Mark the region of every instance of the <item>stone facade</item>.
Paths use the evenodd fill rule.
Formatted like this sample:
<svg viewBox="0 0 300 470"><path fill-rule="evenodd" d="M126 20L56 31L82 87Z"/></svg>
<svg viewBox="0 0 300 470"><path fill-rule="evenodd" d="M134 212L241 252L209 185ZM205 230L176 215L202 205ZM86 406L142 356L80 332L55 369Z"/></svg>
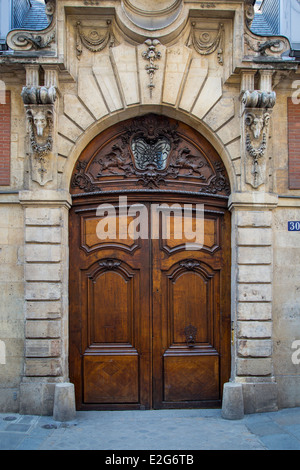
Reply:
<svg viewBox="0 0 300 470"><path fill-rule="evenodd" d="M246 413L274 410L280 407L300 406L300 365L292 359L295 342L300 339L299 253L300 243L299 232L287 232L288 221L300 221L300 190L290 190L288 183L288 144L287 101L295 92L294 84L299 78L298 63L282 59L282 54L290 50L287 38L256 37L248 28L254 15L252 1L162 1L153 6L153 2L108 0L104 2L73 0L48 0L47 8L52 20L48 28L41 33L12 31L6 40L13 53L0 55L0 76L11 96L11 166L10 185L0 187L0 284L1 311L0 316L0 410L39 414L52 414L55 384L68 382L68 211L72 203L69 191L71 175L77 160L88 143L102 131L117 122L149 112L153 112L177 119L196 129L208 139L222 158L230 179L231 189L229 208L232 214L232 272L231 276L232 330L232 361L231 382L242 383Z"/></svg>

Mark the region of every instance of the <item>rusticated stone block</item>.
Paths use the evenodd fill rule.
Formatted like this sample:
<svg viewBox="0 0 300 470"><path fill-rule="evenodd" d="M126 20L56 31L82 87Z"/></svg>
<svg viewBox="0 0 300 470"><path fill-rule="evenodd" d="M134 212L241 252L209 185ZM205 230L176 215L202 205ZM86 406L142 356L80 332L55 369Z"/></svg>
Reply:
<svg viewBox="0 0 300 470"><path fill-rule="evenodd" d="M61 360L58 358L54 358L27 358L25 362L25 375L28 377L44 377L51 376L56 377L62 375L62 369Z"/></svg>
<svg viewBox="0 0 300 470"><path fill-rule="evenodd" d="M59 226L61 223L61 210L58 208L54 208L44 207L40 208L36 207L31 207L26 209L25 221L26 225L41 226Z"/></svg>
<svg viewBox="0 0 300 470"><path fill-rule="evenodd" d="M41 358L46 357L59 357L61 352L61 340L55 339L54 340L50 339L27 339L25 342L25 351L26 357L37 357Z"/></svg>
<svg viewBox="0 0 300 470"><path fill-rule="evenodd" d="M237 333L239 338L271 338L272 334L272 322L262 322L248 321L246 322L238 322L238 329Z"/></svg>
<svg viewBox="0 0 300 470"><path fill-rule="evenodd" d="M59 245L39 244L29 244L25 246L25 259L27 263L36 262L57 262L61 261L61 248Z"/></svg>
<svg viewBox="0 0 300 470"><path fill-rule="evenodd" d="M272 230L268 228L247 228L241 227L238 232L238 245L242 245L247 246L249 245L254 246L272 246Z"/></svg>
<svg viewBox="0 0 300 470"><path fill-rule="evenodd" d="M272 340L238 340L238 346L237 350L239 355L245 357L270 357L272 353Z"/></svg>
<svg viewBox="0 0 300 470"><path fill-rule="evenodd" d="M34 301L32 302L28 301L26 305L26 318L35 320L38 319L53 319L61 317L61 313L62 307L60 301Z"/></svg>
<svg viewBox="0 0 300 470"><path fill-rule="evenodd" d="M239 302L237 308L237 320L263 320L267 321L272 319L272 303L254 302Z"/></svg>
<svg viewBox="0 0 300 470"><path fill-rule="evenodd" d="M25 296L26 300L59 300L61 297L61 284L57 283L45 282L27 282L26 287L26 292Z"/></svg>
<svg viewBox="0 0 300 470"><path fill-rule="evenodd" d="M242 283L238 285L238 300L242 302L272 302L272 284L244 284Z"/></svg>
<svg viewBox="0 0 300 470"><path fill-rule="evenodd" d="M272 358L255 358L247 359L237 358L236 364L237 368L236 368L238 376L268 376L272 374Z"/></svg>
<svg viewBox="0 0 300 470"><path fill-rule="evenodd" d="M61 281L61 268L60 264L54 263L44 264L38 263L33 263L25 265L25 280L30 281Z"/></svg>
<svg viewBox="0 0 300 470"><path fill-rule="evenodd" d="M26 322L25 333L27 338L59 338L61 335L61 322L58 320L52 320L48 321L42 320L29 320Z"/></svg>
<svg viewBox="0 0 300 470"><path fill-rule="evenodd" d="M52 227L36 226L38 227L27 226L25 230L25 234L26 242L45 243L53 243L53 244L61 242L61 228L56 226Z"/></svg>

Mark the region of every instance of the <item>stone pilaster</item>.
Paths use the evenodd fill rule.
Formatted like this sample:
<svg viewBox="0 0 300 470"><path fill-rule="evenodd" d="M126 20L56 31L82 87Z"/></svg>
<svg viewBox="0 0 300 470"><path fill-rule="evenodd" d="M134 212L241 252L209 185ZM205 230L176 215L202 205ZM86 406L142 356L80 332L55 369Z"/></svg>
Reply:
<svg viewBox="0 0 300 470"><path fill-rule="evenodd" d="M272 308L273 294L272 290L273 270L273 236L272 231L273 215L272 210L277 206L277 198L271 194L246 193L242 195L232 194L230 206L232 213L233 240L232 244L233 256L233 264L236 268L232 281L233 302L232 369L232 382L243 383L245 413L251 413L265 411L271 411L277 409L277 385L274 378L272 350L272 335L273 327Z"/></svg>
<svg viewBox="0 0 300 470"><path fill-rule="evenodd" d="M67 192L43 190L37 192L25 191L20 193L20 200L24 210L25 232L25 315L26 322L25 331L25 358L24 371L20 391L20 412L24 414L51 414L53 407L54 388L56 383L68 381L68 243L68 210L70 206L70 198Z"/></svg>

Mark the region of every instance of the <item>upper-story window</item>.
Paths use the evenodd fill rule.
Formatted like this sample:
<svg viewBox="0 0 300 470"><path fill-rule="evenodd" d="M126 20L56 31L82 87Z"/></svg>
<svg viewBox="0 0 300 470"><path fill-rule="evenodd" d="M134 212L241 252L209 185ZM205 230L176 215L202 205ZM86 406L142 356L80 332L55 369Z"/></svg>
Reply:
<svg viewBox="0 0 300 470"><path fill-rule="evenodd" d="M40 30L45 29L48 25L48 19L45 12L45 0L0 0L0 50L6 50L6 37L9 31L13 29Z"/></svg>

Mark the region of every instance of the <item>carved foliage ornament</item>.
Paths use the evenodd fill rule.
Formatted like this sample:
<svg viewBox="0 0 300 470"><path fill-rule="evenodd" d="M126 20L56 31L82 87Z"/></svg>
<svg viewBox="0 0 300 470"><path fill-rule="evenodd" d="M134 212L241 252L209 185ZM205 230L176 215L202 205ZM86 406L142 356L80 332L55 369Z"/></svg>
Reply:
<svg viewBox="0 0 300 470"><path fill-rule="evenodd" d="M112 259L106 259L108 260L101 261L99 262L99 266L106 269L107 270L114 270L118 268L121 264L121 261L116 260Z"/></svg>
<svg viewBox="0 0 300 470"><path fill-rule="evenodd" d="M82 46L94 53L104 50L106 46L113 47L115 40L114 36L111 29L111 20L107 20L107 29L105 33L101 34L98 29L94 28L83 28L79 20L76 24L77 35L76 40L76 51L77 59L79 60L82 53Z"/></svg>
<svg viewBox="0 0 300 470"><path fill-rule="evenodd" d="M152 99L153 89L154 87L155 89L154 80L154 75L156 71L157 71L159 67L154 62L160 59L161 57L161 52L157 51L156 47L160 44L160 41L156 39L148 39L144 42L148 47L148 49L142 53L142 57L150 63L145 67L149 75L150 81L148 87L150 91L150 96Z"/></svg>
<svg viewBox="0 0 300 470"><path fill-rule="evenodd" d="M209 162L203 153L189 141L184 138L178 131L178 122L171 123L167 118L154 115L148 115L143 117L134 119L119 130L115 139L107 141L107 144L101 146L89 162L83 161L78 163L72 179L72 187L77 188L86 193L100 191L103 187L116 188L121 181L128 187L132 187L132 182L145 188L156 189L169 185L176 186L181 190L183 182L189 184L198 192L213 194L221 193L226 195L230 194L230 187L223 164L218 161Z"/></svg>

